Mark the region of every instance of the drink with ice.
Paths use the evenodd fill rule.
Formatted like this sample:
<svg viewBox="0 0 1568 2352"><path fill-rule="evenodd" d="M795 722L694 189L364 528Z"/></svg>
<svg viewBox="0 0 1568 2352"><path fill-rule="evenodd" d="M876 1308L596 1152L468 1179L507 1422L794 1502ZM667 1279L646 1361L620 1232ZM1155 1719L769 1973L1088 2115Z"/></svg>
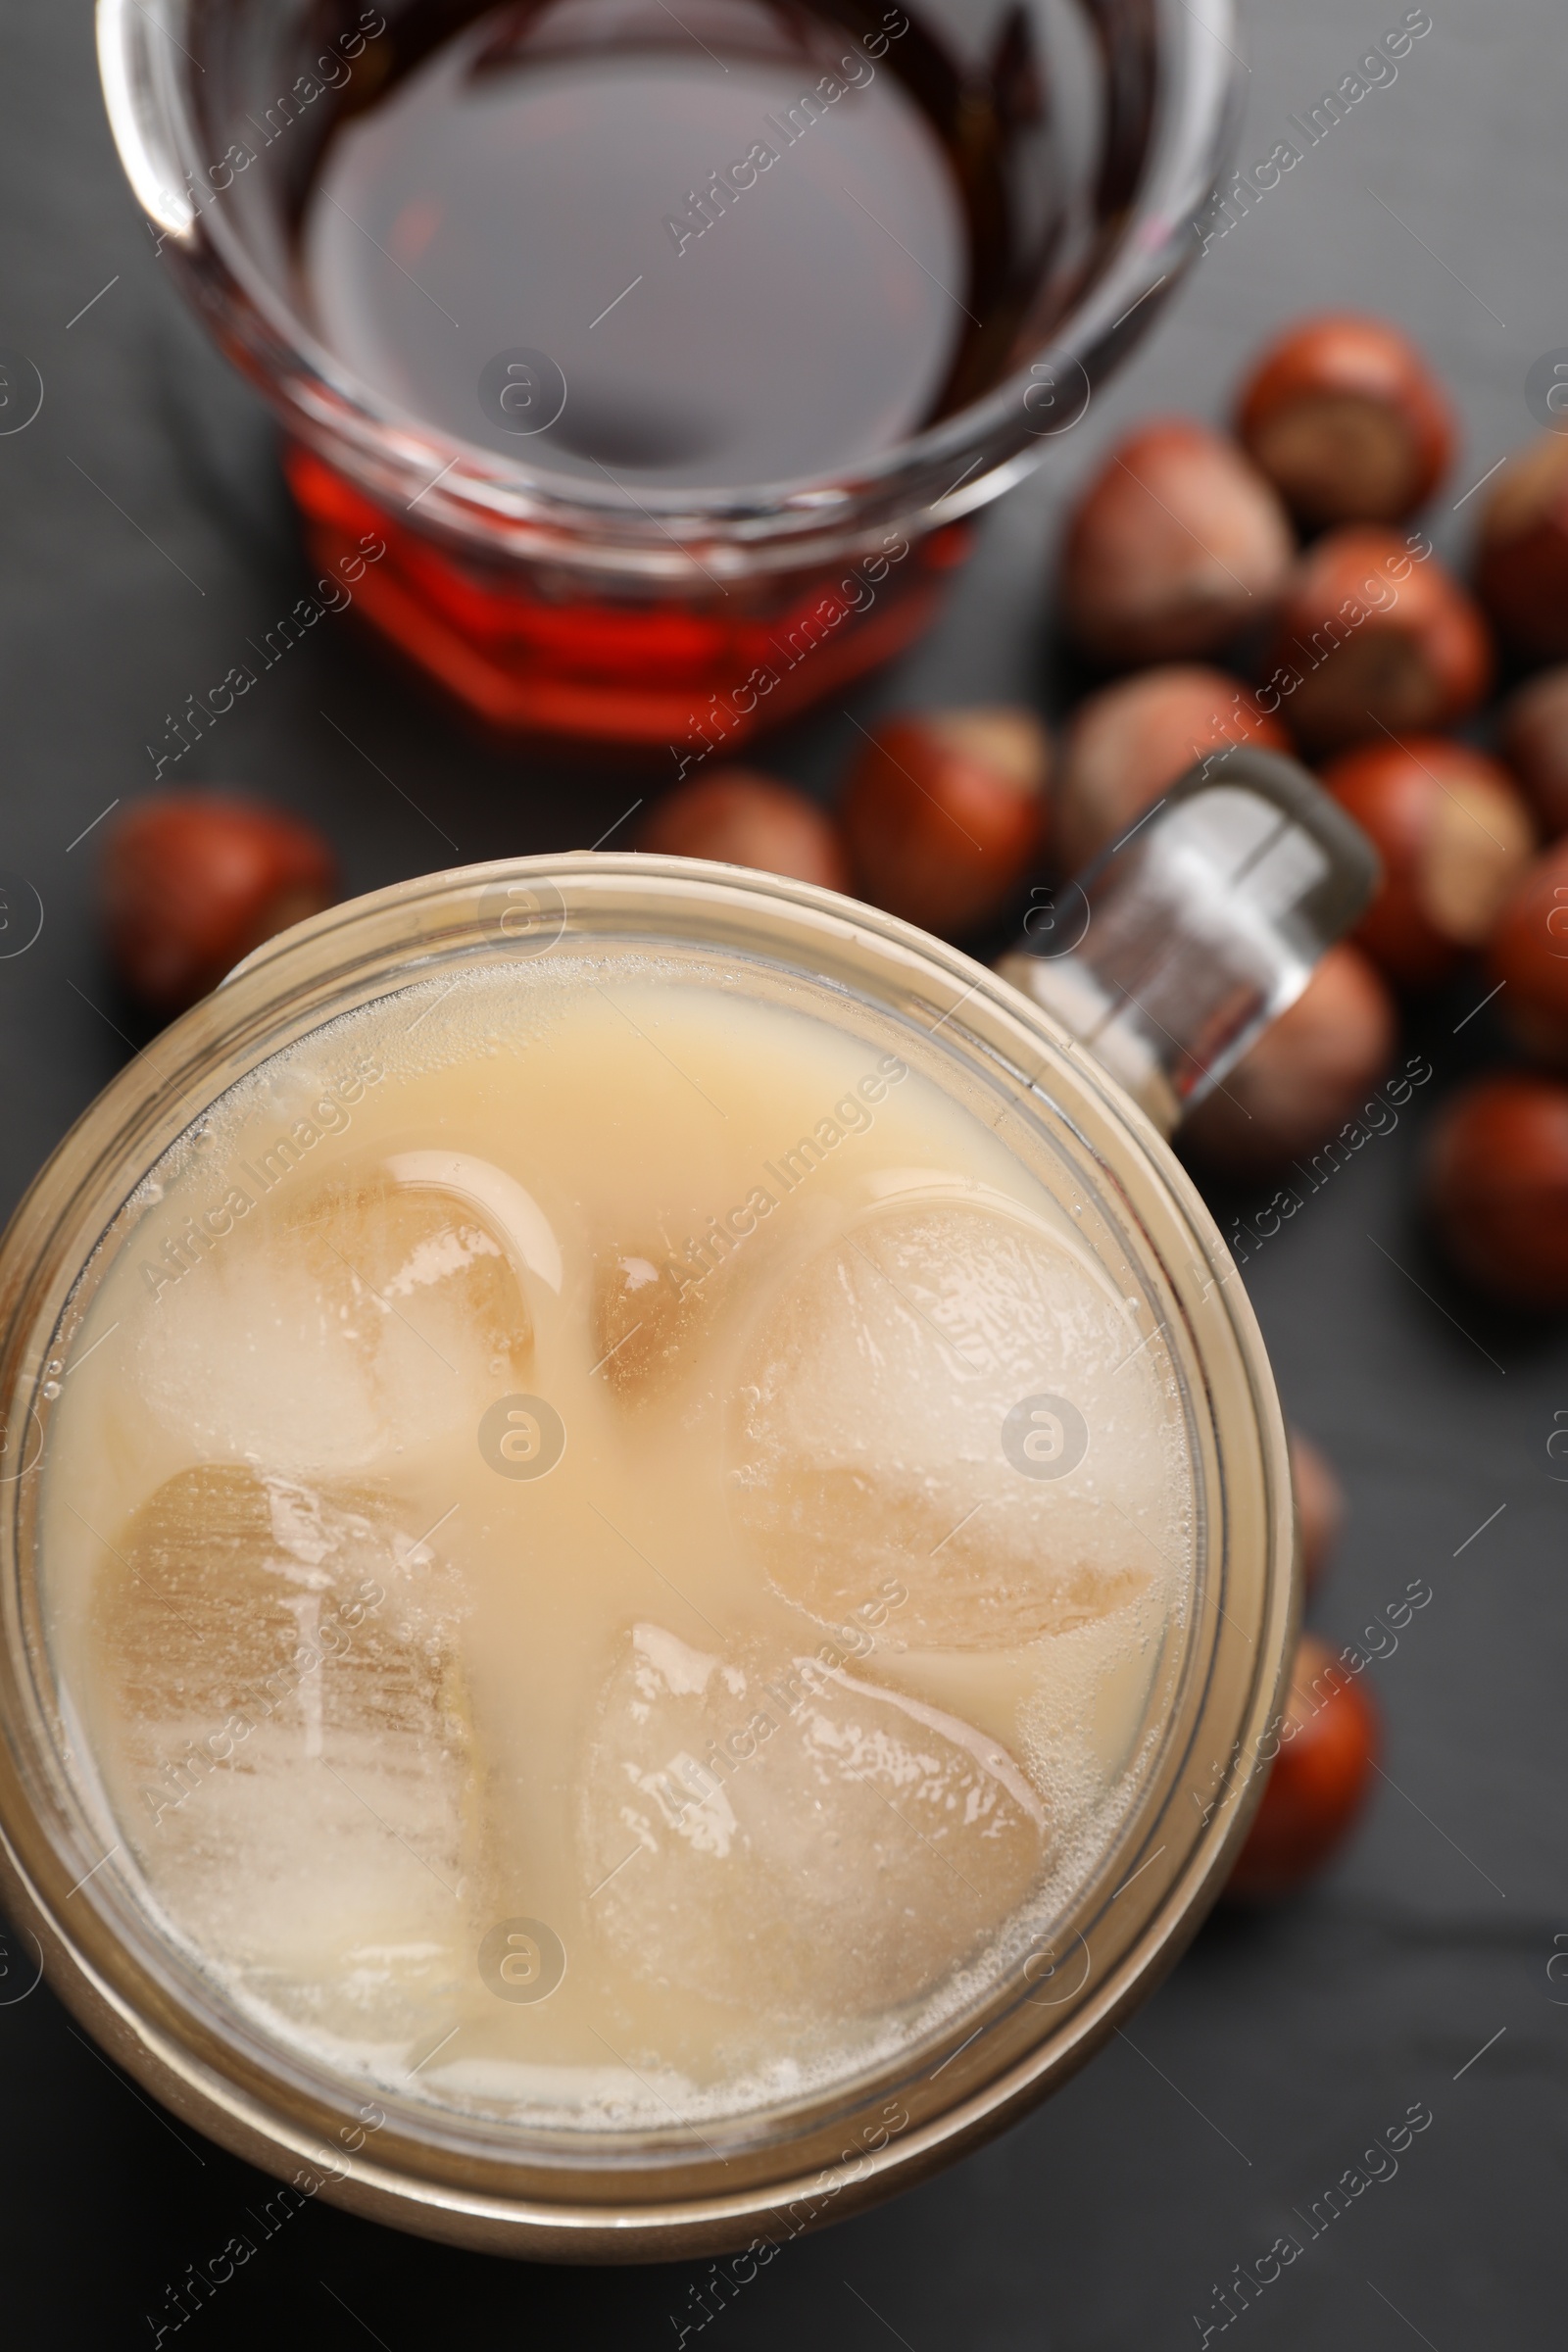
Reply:
<svg viewBox="0 0 1568 2352"><path fill-rule="evenodd" d="M41 1521L50 1643L105 1818L169 1936L239 2016L316 2063L453 2115L588 2133L734 2121L856 2080L941 2035L1019 1967L1102 1863L1144 1782L1193 1590L1198 1504L1182 1389L1166 1334L1094 1246L1089 1198L868 1012L822 990L760 991L718 956L673 967L632 950L490 958L398 991L307 1036L231 1088L157 1164L94 1297L51 1436Z"/></svg>

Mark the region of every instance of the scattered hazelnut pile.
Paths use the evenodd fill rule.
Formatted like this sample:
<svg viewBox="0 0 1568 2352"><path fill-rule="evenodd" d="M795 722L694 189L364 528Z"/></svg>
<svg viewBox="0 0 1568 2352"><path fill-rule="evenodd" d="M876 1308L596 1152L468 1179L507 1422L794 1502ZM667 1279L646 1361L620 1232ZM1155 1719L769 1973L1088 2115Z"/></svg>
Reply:
<svg viewBox="0 0 1568 2352"><path fill-rule="evenodd" d="M1198 1161L1231 1177L1257 1177L1316 1151L1360 1109L1394 1061L1402 1000L1472 970L1477 1006L1490 991L1525 1066L1460 1089L1440 1117L1422 1181L1430 1230L1461 1276L1502 1301L1537 1310L1568 1309L1568 438L1547 434L1493 479L1481 512L1474 593L1446 569L1411 516L1448 475L1456 440L1450 406L1420 352L1389 324L1334 315L1291 327L1257 359L1238 396L1234 438L1183 417L1145 422L1112 449L1075 504L1060 550L1057 608L1066 641L1094 678L1055 745L1031 711L1000 709L917 712L886 721L858 751L833 816L777 781L733 767L674 789L644 825L643 847L723 858L844 888L942 935L970 935L1005 910L1028 878L1075 873L1127 830L1192 762L1234 742L1304 757L1380 851L1385 880L1353 938L1330 951L1303 995L1187 1123L1182 1144ZM1558 659L1518 686L1491 725L1491 750L1451 733L1479 721L1498 671L1499 645L1514 667Z"/></svg>
<svg viewBox="0 0 1568 2352"><path fill-rule="evenodd" d="M1524 1066L1474 1081L1451 1096L1436 1123L1421 1179L1428 1226L1452 1266L1481 1292L1525 1310L1568 1310L1568 666L1541 668L1516 687L1488 729L1490 750L1449 732L1479 720L1503 657L1515 670L1568 657L1568 440L1548 433L1500 470L1480 512L1473 594L1445 568L1410 516L1446 477L1455 444L1449 406L1422 357L1397 330L1373 320L1329 316L1293 326L1259 358L1240 392L1234 443L1182 419L1144 425L1113 451L1078 502L1065 536L1060 585L1063 625L1080 652L1103 667L1158 662L1093 692L1072 718L1058 764L1053 809L1054 843L1063 868L1106 845L1215 739L1294 747L1379 850L1384 882L1351 940L1330 952L1302 997L1189 1121L1183 1147L1223 1173L1253 1176L1313 1152L1355 1115L1393 1058L1400 999L1471 973L1474 1010L1490 999ZM1250 684L1191 662L1219 656L1246 667Z"/></svg>

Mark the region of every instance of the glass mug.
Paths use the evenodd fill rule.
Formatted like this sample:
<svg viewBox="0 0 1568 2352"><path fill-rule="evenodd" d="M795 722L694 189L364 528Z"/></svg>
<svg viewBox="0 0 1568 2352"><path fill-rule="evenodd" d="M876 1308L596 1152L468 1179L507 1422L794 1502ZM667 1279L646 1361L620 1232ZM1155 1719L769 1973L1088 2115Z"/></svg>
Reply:
<svg viewBox="0 0 1568 2352"><path fill-rule="evenodd" d="M370 2218L465 2245L566 2261L637 2260L768 2246L915 2181L994 2132L1075 2071L1172 1966L1223 1884L1276 1739L1298 1604L1286 1435L1259 1332L1218 1231L1159 1131L1217 1080L1366 899L1375 869L1364 841L1291 763L1243 751L1195 775L1077 886L1045 903L1005 980L893 917L817 889L742 869L626 854L521 859L416 879L331 910L268 944L112 1082L33 1184L0 1247L5 1513L0 1538L0 1892L65 2003L150 2092L236 2154ZM938 2009L892 1997L854 2059L684 2112L608 2005L586 2012L632 2108L570 2116L447 2069L444 2011L395 2052L328 2044L222 1964L225 1911L198 1934L160 1875L158 1836L120 1784L80 1670L82 1607L68 1571L83 1531L145 1592L108 1639L146 1683L194 1605L179 1541L157 1555L103 1534L106 1489L123 1389L111 1342L152 1333L172 1281L236 1246L171 1221L192 1165L212 1200L242 1180L258 1194L325 1139L248 1142L234 1163L226 1104L274 1105L301 1050L344 1057L368 1019L428 1051L455 993L553 989L585 968L605 987L651 969L662 1001L715 986L751 1018L793 1006L873 1057L865 1100L886 1098L891 1070L1007 1140L1012 1165L1043 1184L1113 1334L1106 1395L1129 1363L1155 1366L1189 1510L1181 1594L1141 1653L1107 1808L1054 1877L950 1951L915 1907L895 1920L897 1952L935 1933L948 1985ZM452 2002L485 2035L530 2033L571 1963L590 1982L593 1954L532 1914L519 1882L513 1910L473 1934ZM1145 1469L1125 1432L1101 1454L1059 1393L991 1434L1021 1478L1005 1490L1067 1494L1083 1452L1115 1511L1118 1475ZM536 1396L486 1405L478 1449L507 1482L572 1467L570 1433ZM236 1903L267 1868L209 1813L227 1747L162 1789L154 1819L194 1782L199 1871ZM284 1680L288 1738L330 1763L308 1663ZM294 1882L294 1901L347 1904L355 1838ZM333 1128L360 1118L381 1057L336 1087ZM174 1369L216 1391L240 1337L222 1325L206 1360ZM340 1781L420 1860L339 1744ZM813 1690L867 1693L832 1641ZM519 1246L564 1293L537 1211ZM661 1635L670 1690L691 1692L690 1650ZM833 1841L819 1828L796 1867L802 1901ZM286 1375L313 1413L310 1363L296 1351ZM220 1461L256 1460L254 1431L218 1447ZM298 1837L338 1799L316 1781ZM402 1174L419 1174L406 1147L442 1138L396 1130ZM721 1953L731 1929L716 1915L696 1925ZM847 1229L872 1244L886 1201ZM831 1974L855 1922L819 1946ZM456 1026L467 1068L487 1033ZM227 1607L247 1622L255 1606L242 1580ZM260 1420L297 1408L267 1391ZM422 1542L399 1555L434 1578ZM381 1836L341 1799L362 1840ZM572 1768L596 1804L594 1763Z"/></svg>
<svg viewBox="0 0 1568 2352"><path fill-rule="evenodd" d="M98 0L99 55L113 135L158 246L223 350L269 400L285 428L287 475L324 575L347 566L364 613L413 662L493 726L669 748L688 763L787 717L903 649L930 619L977 511L1033 468L1149 324L1199 248L1190 228L1225 155L1237 92L1232 0L1030 0L1017 8L930 0L908 12L860 0L699 0L678 19L655 0L448 9L354 0Z"/></svg>

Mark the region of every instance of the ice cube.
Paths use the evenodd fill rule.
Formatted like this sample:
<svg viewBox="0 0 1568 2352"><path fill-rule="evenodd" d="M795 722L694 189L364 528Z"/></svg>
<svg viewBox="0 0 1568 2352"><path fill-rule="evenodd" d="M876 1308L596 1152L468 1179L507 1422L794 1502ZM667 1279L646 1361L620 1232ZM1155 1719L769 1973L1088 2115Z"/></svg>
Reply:
<svg viewBox="0 0 1568 2352"><path fill-rule="evenodd" d="M471 1431L495 1396L526 1387L534 1336L512 1235L466 1192L383 1171L327 1186L297 1205L263 1201L192 1261L144 1315L136 1351L140 1384L154 1410L199 1457L250 1460L294 1476L341 1476L387 1464L406 1447Z"/></svg>
<svg viewBox="0 0 1568 2352"><path fill-rule="evenodd" d="M629 1403L646 1402L663 1393L670 1378L696 1364L700 1337L708 1320L707 1282L699 1268L687 1264L662 1236L627 1247L605 1247L595 1253L591 1306L593 1361L612 1390Z"/></svg>
<svg viewBox="0 0 1568 2352"><path fill-rule="evenodd" d="M1179 1502L1186 1473L1168 1378L1144 1321L1084 1257L1048 1231L989 1206L943 1200L887 1206L857 1222L806 1266L776 1300L751 1348L741 1396L733 1511L778 1592L833 1625L894 1592L881 1640L902 1646L1007 1646L1062 1632L1129 1604L1171 1572L1182 1543Z"/></svg>
<svg viewBox="0 0 1568 2352"><path fill-rule="evenodd" d="M99 1563L88 1641L107 1728L102 1743L124 1838L183 1933L289 2015L352 2035L395 2040L418 2030L460 1983L466 1951L464 1798L469 1776L466 1703L453 1639L461 1606L452 1574L402 1528L386 1498L218 1466L187 1470L165 1482Z"/></svg>
<svg viewBox="0 0 1568 2352"><path fill-rule="evenodd" d="M1007 1919L1042 1874L1050 1843L1044 1806L1010 1756L974 1727L871 1680L753 1642L721 1657L696 1650L662 1626L636 1625L605 1690L584 1771L578 1823L587 1912L637 1975L760 2014L823 2024L876 2014L933 1991Z"/></svg>

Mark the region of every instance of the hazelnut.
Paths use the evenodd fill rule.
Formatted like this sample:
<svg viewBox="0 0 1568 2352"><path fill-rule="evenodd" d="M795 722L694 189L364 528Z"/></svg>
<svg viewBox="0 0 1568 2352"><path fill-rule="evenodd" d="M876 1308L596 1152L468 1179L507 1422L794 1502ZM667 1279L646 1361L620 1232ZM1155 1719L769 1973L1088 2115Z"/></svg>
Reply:
<svg viewBox="0 0 1568 2352"><path fill-rule="evenodd" d="M1476 566L1477 592L1500 630L1524 650L1550 657L1568 656L1568 437L1546 433L1509 463L1491 493L1481 518Z"/></svg>
<svg viewBox="0 0 1568 2352"><path fill-rule="evenodd" d="M1250 694L1223 671L1203 666L1169 664L1109 684L1080 705L1063 745L1053 804L1052 828L1055 860L1064 874L1075 875L1102 850L1123 834L1194 761L1245 742L1289 752L1291 739L1278 720L1265 717Z"/></svg>
<svg viewBox="0 0 1568 2352"><path fill-rule="evenodd" d="M1568 666L1547 670L1521 687L1504 709L1498 729L1501 756L1519 780L1549 837L1568 831Z"/></svg>
<svg viewBox="0 0 1568 2352"><path fill-rule="evenodd" d="M1446 1103L1429 1138L1424 1166L1424 1201L1435 1236L1452 1265L1477 1288L1505 1302L1536 1311L1568 1311L1568 1084L1526 1072L1485 1077L1462 1090Z"/></svg>
<svg viewBox="0 0 1568 2352"><path fill-rule="evenodd" d="M806 796L764 775L736 766L671 789L654 808L641 828L639 846L646 851L731 863L766 871L846 893L851 885L845 852L831 820Z"/></svg>
<svg viewBox="0 0 1568 2352"><path fill-rule="evenodd" d="M1346 314L1331 314L1299 321L1266 349L1241 391L1238 433L1252 459L1299 520L1311 528L1353 521L1392 522L1403 516L1428 499L1451 462L1455 435L1450 406L1425 360L1407 338L1387 322Z"/></svg>
<svg viewBox="0 0 1568 2352"><path fill-rule="evenodd" d="M198 1001L263 942L335 902L339 879L332 848L315 828L285 811L236 797L189 789L151 796L130 807L106 841L101 873L102 910L111 956L125 988L157 1013L172 1014Z"/></svg>
<svg viewBox="0 0 1568 2352"><path fill-rule="evenodd" d="M1226 1892L1245 1901L1265 1900L1286 1894L1318 1870L1344 1839L1368 1797L1381 1740L1377 1713L1362 1680L1351 1675L1322 1641L1308 1632L1299 1639L1277 1750L1256 1811L1233 1871Z"/></svg>
<svg viewBox="0 0 1568 2352"><path fill-rule="evenodd" d="M1377 732L1380 723L1396 733L1441 730L1461 720L1481 702L1491 683L1494 661L1485 621L1470 598L1431 553L1429 543L1372 526L1349 526L1327 534L1303 556L1290 584L1280 618L1270 688L1291 729L1311 750L1332 751Z"/></svg>
<svg viewBox="0 0 1568 2352"><path fill-rule="evenodd" d="M1554 1063L1568 1063L1568 840L1560 840L1547 849L1525 872L1503 906L1494 930L1488 957L1492 975L1500 988L1496 1007L1528 1053Z"/></svg>
<svg viewBox="0 0 1568 2352"><path fill-rule="evenodd" d="M1002 708L933 711L891 720L863 745L846 787L840 816L861 894L877 905L937 934L962 934L998 911L1030 869L1041 850L1052 754L1042 723L1026 710Z"/></svg>
<svg viewBox="0 0 1568 2352"><path fill-rule="evenodd" d="M1337 1475L1322 1451L1294 1427L1289 1434L1290 1459L1304 1585L1309 1594L1320 1582L1330 1553L1338 1541L1345 1515L1345 1496Z"/></svg>
<svg viewBox="0 0 1568 2352"><path fill-rule="evenodd" d="M1314 1151L1359 1109L1388 1067L1396 1045L1397 1021L1394 1004L1374 965L1354 946L1342 942L1327 950L1299 998L1264 1033L1185 1122L1181 1137L1197 1158L1238 1176L1268 1170Z"/></svg>
<svg viewBox="0 0 1568 2352"><path fill-rule="evenodd" d="M1532 858L1536 844L1530 811L1505 769L1486 755L1445 738L1417 736L1396 742L1384 738L1344 754L1323 772L1323 785L1374 843L1383 864L1383 882L1355 930L1358 940L1395 980L1416 987L1440 979L1463 950L1484 945L1505 900Z"/></svg>
<svg viewBox="0 0 1568 2352"><path fill-rule="evenodd" d="M1271 614L1285 584L1294 551L1289 521L1274 490L1233 443L1187 419L1147 424L1114 449L1071 514L1062 556L1060 597L1066 629L1086 654L1107 664L1127 665L1206 655Z"/></svg>

